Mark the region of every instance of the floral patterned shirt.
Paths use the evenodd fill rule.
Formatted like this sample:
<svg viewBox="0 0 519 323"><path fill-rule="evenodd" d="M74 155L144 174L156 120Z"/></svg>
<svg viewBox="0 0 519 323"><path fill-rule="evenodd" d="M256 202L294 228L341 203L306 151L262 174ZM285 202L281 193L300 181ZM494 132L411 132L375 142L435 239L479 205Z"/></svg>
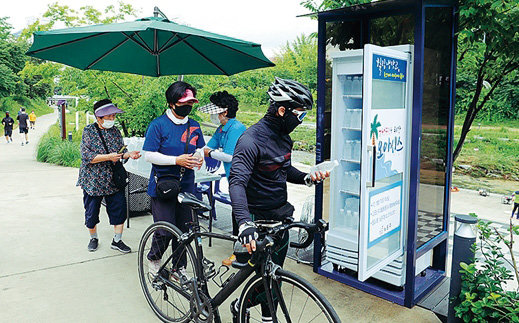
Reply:
<svg viewBox="0 0 519 323"><path fill-rule="evenodd" d="M107 154L96 127L97 123L93 123L84 127L81 144L81 151L82 163L79 172L79 177L76 186L80 186L89 196L103 196L113 194L120 190L116 188L112 178L112 170L110 165L111 161L92 163L91 162L98 154ZM117 153L124 144L122 136L119 130L115 126L109 129L100 129L110 153Z"/></svg>

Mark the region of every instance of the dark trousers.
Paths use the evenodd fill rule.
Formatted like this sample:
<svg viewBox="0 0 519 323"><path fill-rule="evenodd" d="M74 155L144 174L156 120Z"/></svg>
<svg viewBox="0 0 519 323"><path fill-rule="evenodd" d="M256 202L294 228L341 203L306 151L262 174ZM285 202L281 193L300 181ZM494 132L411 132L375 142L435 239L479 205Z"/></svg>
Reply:
<svg viewBox="0 0 519 323"><path fill-rule="evenodd" d="M251 299L243 300L247 303L247 307L251 307L255 306L259 304L261 308L262 316L270 317L270 311L268 305L267 297L263 286L263 282L261 280L254 289L257 293L253 293ZM279 266L283 267L284 262L288 251L289 241L289 232L285 232L283 236L277 240L276 240L272 249L272 261ZM264 219L263 218L251 214L252 221ZM274 303L275 308L277 308L278 302L276 296L273 291ZM246 255L247 259L237 259L239 263L247 262L250 257Z"/></svg>
<svg viewBox="0 0 519 323"><path fill-rule="evenodd" d="M513 217L516 211L517 211L519 207L519 203L515 203L514 201L514 205L512 213L512 217ZM519 212L517 215L517 219L519 219Z"/></svg>
<svg viewBox="0 0 519 323"><path fill-rule="evenodd" d="M162 201L157 198L151 197L151 208L154 222L163 221L170 223L174 225L183 232L188 232L188 223L192 222L191 212L190 208L180 204L176 199L169 201ZM162 230L157 230L154 234L150 251L147 256L149 260L161 260L171 241L172 252L178 247L178 241L170 234ZM186 258L185 249L180 251L181 255L173 255L173 263L177 265L175 269L186 266L187 258Z"/></svg>
<svg viewBox="0 0 519 323"><path fill-rule="evenodd" d="M119 225L124 223L126 219L126 199L124 190L122 190L110 195L102 196L90 196L84 191L83 199L85 211L85 224L88 229L93 229L99 221L99 216L102 199L105 198L106 205L106 209L109 219L110 225Z"/></svg>

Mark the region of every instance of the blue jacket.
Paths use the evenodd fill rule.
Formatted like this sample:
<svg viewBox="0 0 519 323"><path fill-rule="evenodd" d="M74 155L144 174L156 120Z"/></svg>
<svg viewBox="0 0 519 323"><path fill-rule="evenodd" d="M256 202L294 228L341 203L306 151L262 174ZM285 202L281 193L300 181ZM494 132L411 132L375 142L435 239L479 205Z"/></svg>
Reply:
<svg viewBox="0 0 519 323"><path fill-rule="evenodd" d="M234 152L236 144L240 136L245 132L246 128L242 123L234 118L230 118L225 125L220 125L216 130L210 141L207 144L208 147L212 149L217 149L222 148L222 152L232 156ZM227 162L223 163L227 178L229 178L230 174L231 163Z"/></svg>

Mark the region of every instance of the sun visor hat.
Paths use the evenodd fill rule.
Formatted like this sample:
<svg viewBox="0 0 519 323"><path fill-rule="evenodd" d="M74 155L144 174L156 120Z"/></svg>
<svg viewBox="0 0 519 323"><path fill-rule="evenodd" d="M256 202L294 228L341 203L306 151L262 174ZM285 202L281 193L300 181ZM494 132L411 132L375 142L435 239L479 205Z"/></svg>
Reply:
<svg viewBox="0 0 519 323"><path fill-rule="evenodd" d="M187 89L184 93L182 97L178 100L178 102L183 103L190 101L194 101L192 102L197 103L199 102L195 97L192 91L193 90Z"/></svg>
<svg viewBox="0 0 519 323"><path fill-rule="evenodd" d="M213 103L210 103L208 104L198 108L199 111L203 113L214 114L219 114L227 110L227 108L221 107Z"/></svg>
<svg viewBox="0 0 519 323"><path fill-rule="evenodd" d="M113 103L108 103L95 109L94 113L96 117L103 117L107 115L115 114L124 113L124 111L120 109L113 105Z"/></svg>

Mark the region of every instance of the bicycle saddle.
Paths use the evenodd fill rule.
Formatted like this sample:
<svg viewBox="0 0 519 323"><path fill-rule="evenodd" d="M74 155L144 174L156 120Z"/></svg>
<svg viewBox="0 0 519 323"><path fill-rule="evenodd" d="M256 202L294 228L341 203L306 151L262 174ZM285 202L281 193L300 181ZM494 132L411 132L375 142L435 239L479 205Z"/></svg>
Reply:
<svg viewBox="0 0 519 323"><path fill-rule="evenodd" d="M194 194L186 192L182 192L184 193L179 193L177 198L179 203L186 205L194 209L203 211L204 212L211 210L211 206L198 199Z"/></svg>

